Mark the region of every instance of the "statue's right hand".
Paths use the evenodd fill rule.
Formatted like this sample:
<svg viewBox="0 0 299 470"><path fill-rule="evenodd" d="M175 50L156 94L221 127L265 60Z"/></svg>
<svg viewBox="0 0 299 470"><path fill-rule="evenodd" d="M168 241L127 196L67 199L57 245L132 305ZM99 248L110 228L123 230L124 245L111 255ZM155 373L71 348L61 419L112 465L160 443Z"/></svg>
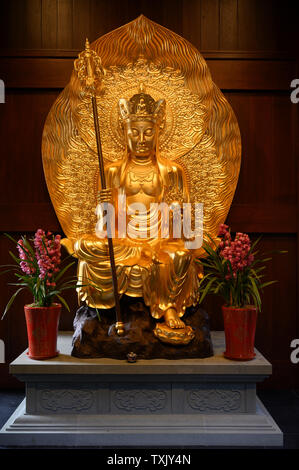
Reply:
<svg viewBox="0 0 299 470"><path fill-rule="evenodd" d="M110 189L103 189L99 191L97 197L97 202L98 204L107 202L108 203L112 203L112 190Z"/></svg>

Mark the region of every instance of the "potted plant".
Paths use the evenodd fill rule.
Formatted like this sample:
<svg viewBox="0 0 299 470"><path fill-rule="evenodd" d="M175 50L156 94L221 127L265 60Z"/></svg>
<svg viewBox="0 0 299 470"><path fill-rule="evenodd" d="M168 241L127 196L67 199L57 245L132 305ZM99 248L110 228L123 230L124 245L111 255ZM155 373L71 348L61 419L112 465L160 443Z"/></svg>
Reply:
<svg viewBox="0 0 299 470"><path fill-rule="evenodd" d="M16 290L7 304L2 317L2 320L20 292L27 289L32 293L33 303L24 306L27 329L29 349L27 355L33 359L46 359L58 355L57 346L57 335L62 303L69 310L67 303L61 294L63 290L71 289L77 286L77 279L70 276L63 282L63 276L75 262L72 262L62 267L60 235L54 235L50 232L45 233L42 229L38 229L33 239L29 240L24 235L17 241L8 234L4 234L17 245L19 256L9 252L15 263L2 266L7 268L1 275L12 270L18 281L8 284L15 286Z"/></svg>
<svg viewBox="0 0 299 470"><path fill-rule="evenodd" d="M228 226L221 223L218 235L221 240L218 246L211 238L211 244L204 242L203 247L206 254L198 260L203 267L203 276L200 282L199 290L201 295L200 302L204 300L207 294L214 294L222 297L225 303L222 307L225 334L226 348L224 356L230 359L241 360L250 360L254 358L254 344L257 315L261 308L261 299L260 292L265 287L277 281L263 282L264 263L272 258L259 259L254 249L261 238L252 243L247 234L237 232L233 240Z"/></svg>

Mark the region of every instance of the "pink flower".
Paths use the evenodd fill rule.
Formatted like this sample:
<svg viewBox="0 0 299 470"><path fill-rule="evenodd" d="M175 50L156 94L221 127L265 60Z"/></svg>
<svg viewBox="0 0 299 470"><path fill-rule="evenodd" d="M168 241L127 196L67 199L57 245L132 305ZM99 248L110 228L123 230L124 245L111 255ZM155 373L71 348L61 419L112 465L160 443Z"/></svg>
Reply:
<svg viewBox="0 0 299 470"><path fill-rule="evenodd" d="M227 229L229 228L228 225L224 224L220 224L218 233L218 237L223 237L227 238L227 236L228 234L230 239L230 235Z"/></svg>
<svg viewBox="0 0 299 470"><path fill-rule="evenodd" d="M19 258L23 260L25 260L20 262L20 266L23 272L28 275L31 275L35 273L35 269L32 265L32 264L27 262L28 260L32 261L32 257L24 245L23 241L24 240L20 239L17 246L19 253Z"/></svg>
<svg viewBox="0 0 299 470"><path fill-rule="evenodd" d="M61 242L60 244L61 236L59 235L53 236L51 232L47 232L47 236L42 229L38 229L35 235L34 241L34 245L40 273L39 275L40 279L45 279L45 277L51 278L54 273L59 271L59 265L61 261ZM55 287L56 284L47 279L46 283L48 287L49 286Z"/></svg>
<svg viewBox="0 0 299 470"><path fill-rule="evenodd" d="M226 225L221 224L219 233L225 238L225 242L221 242L219 245L220 255L226 260L230 262L233 273L233 277L236 278L238 272L241 272L245 268L250 266L254 260L253 254L249 253L251 248L251 244L249 236L240 232L237 232L234 240L232 240ZM230 279L232 274L228 273L226 276L226 279ZM226 235L229 234L229 237Z"/></svg>

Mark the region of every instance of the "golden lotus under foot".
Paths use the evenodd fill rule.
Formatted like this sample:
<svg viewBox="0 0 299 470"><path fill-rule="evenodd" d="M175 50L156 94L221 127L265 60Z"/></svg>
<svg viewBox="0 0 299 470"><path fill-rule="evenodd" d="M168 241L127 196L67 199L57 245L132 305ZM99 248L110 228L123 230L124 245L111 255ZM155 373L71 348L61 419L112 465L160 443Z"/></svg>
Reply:
<svg viewBox="0 0 299 470"><path fill-rule="evenodd" d="M156 325L154 331L154 335L161 341L165 343L177 345L177 344L184 345L189 344L193 340L195 336L195 332L191 326L186 326L183 328L174 329L169 327L166 323L160 323Z"/></svg>

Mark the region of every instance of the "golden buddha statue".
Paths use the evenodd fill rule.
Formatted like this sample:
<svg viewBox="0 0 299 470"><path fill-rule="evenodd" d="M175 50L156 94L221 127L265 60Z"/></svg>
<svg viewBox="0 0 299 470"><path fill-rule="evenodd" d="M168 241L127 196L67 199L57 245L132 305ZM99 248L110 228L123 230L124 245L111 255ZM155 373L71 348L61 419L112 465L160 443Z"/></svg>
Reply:
<svg viewBox="0 0 299 470"><path fill-rule="evenodd" d="M161 215L158 204L165 200L165 193L170 186L182 200L168 201L179 206L181 202L189 202L188 188L183 169L175 163L159 158L158 144L159 140L159 130L165 118L165 100L156 101L148 94L141 92L132 96L130 100L120 99L119 104L120 121L127 147L125 154L121 160L107 166L105 170L107 187L112 189L101 190L101 185L99 180L99 202L110 203L116 208L120 196L125 196L126 206L123 211L127 216L127 233L125 238L119 238L117 220L113 246L117 271L119 293L135 297L143 297L146 305L150 307L151 315L158 320L163 317L169 329L184 329L184 337L193 337L191 328L186 329L184 323L181 319L187 307L198 302L198 269L192 261L193 253L185 247L184 240L173 237L170 232L167 238L163 237ZM83 235L68 249L79 258L78 276L85 287L79 288L79 298L91 306L101 308L110 308L114 306L114 297L108 253L107 240L98 237L96 233ZM88 285L88 279L92 279L99 287L100 292ZM141 202L143 211L129 211L135 204L139 206ZM153 237L149 231L155 232ZM153 210L153 203L157 203Z"/></svg>
<svg viewBox="0 0 299 470"><path fill-rule="evenodd" d="M194 334L191 327L185 325L183 318L186 308L198 302L198 285L200 272L196 259L201 253L201 247L190 248L184 235L173 231L182 215L181 209L185 203L203 203L203 237L207 240L207 235L217 241L218 226L225 221L237 183L241 155L240 136L237 122L232 110L220 91L212 81L204 59L192 45L174 33L141 16L134 21L98 39L88 49L89 56L93 58L94 70L105 69L101 84L95 91L102 145L107 189L102 189L100 181L90 95L80 81L78 67L74 70L69 84L55 102L46 121L43 138L43 153L44 167L50 194L57 214L67 238L63 241L69 252L78 258L78 278L85 286L77 288L79 300L92 307L107 309L115 306L107 241L105 237L103 205L110 203L116 215L113 238L113 245L118 284L118 293L133 297L142 297L152 316L163 321L156 324L155 335L163 341L175 344L186 344L192 340ZM171 206L169 226L165 235L161 207L165 203ZM125 214L125 233L119 210ZM196 215L192 209L192 226L196 225ZM91 279L98 289L87 283Z"/></svg>

